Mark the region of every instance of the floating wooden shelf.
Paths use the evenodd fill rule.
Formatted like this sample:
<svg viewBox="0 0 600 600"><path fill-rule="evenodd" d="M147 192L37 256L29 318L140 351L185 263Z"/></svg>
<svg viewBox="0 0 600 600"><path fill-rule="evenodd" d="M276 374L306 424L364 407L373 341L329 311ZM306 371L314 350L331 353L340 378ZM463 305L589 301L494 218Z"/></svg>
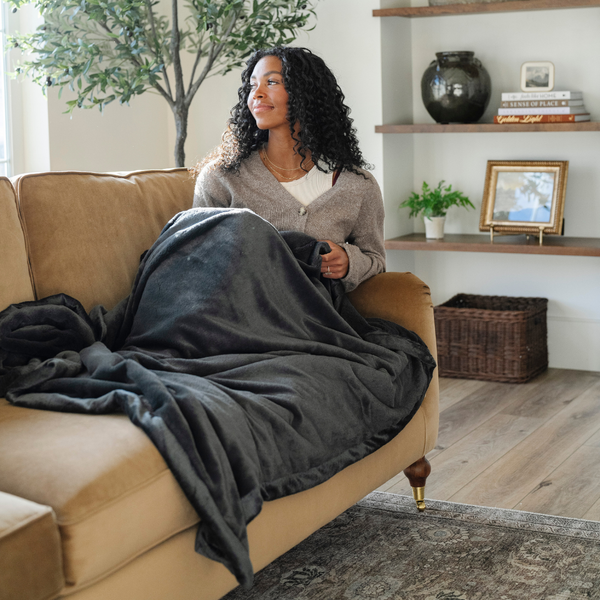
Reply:
<svg viewBox="0 0 600 600"><path fill-rule="evenodd" d="M514 0L509 2L460 4L441 6L377 9L373 11L373 16L386 17L427 17L442 16L510 12L544 10L600 7L600 0Z"/></svg>
<svg viewBox="0 0 600 600"><path fill-rule="evenodd" d="M541 247L538 240L531 236L527 239L526 235L495 236L493 244L488 234L446 234L442 240L436 240L426 239L424 234L410 234L385 241L385 248L389 250L414 250L505 253L559 255L600 257L600 238L585 238L545 235Z"/></svg>
<svg viewBox="0 0 600 600"><path fill-rule="evenodd" d="M589 122L565 123L508 124L481 123L463 124L439 124L435 123L415 124L380 125L375 127L376 133L395 133L399 134L414 133L483 133L530 132L565 132L600 131L600 122L590 121Z"/></svg>

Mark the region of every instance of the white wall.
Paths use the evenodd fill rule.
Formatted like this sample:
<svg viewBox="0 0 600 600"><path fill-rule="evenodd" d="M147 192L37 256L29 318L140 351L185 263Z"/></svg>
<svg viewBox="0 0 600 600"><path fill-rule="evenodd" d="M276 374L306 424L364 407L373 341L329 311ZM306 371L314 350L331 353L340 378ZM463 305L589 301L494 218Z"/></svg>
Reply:
<svg viewBox="0 0 600 600"><path fill-rule="evenodd" d="M56 90L50 90L48 97L48 110L50 149L50 170L125 171L152 168L166 168L174 166L173 151L168 139L168 119L172 117L167 103L158 95L149 92L133 99L130 105L109 104L102 114L98 109L76 110L70 115L64 113L66 99L70 99L68 92L64 91L60 100Z"/></svg>

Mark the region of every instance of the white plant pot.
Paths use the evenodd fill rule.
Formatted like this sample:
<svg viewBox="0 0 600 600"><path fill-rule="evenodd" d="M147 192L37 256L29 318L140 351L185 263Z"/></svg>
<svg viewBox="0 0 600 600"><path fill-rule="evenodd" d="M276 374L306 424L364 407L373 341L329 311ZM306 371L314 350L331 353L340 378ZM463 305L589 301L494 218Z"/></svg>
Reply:
<svg viewBox="0 0 600 600"><path fill-rule="evenodd" d="M443 239L444 235L444 227L446 216L442 216L440 217L432 217L430 218L424 217L425 228L426 232L426 239Z"/></svg>

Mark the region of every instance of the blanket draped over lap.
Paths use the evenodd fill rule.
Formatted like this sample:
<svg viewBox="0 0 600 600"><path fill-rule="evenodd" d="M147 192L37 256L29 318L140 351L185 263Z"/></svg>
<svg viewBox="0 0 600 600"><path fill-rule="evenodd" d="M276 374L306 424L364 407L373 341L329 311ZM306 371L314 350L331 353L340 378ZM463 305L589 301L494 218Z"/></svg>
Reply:
<svg viewBox="0 0 600 600"><path fill-rule="evenodd" d="M234 209L195 209L178 214L166 225L157 241L143 256L131 294L111 311L96 306L88 315L78 301L64 294L11 306L0 314L0 384L10 402L21 407L98 414L122 411L149 436L162 455L201 519L196 540L196 551L224 564L245 587L253 583L253 570L248 551L247 525L260 511L263 502L311 488L385 444L405 426L421 404L436 363L419 336L395 324L380 319L363 319L346 298L340 283L320 277L321 255L329 251L328 245L296 232L281 233L251 211Z"/></svg>

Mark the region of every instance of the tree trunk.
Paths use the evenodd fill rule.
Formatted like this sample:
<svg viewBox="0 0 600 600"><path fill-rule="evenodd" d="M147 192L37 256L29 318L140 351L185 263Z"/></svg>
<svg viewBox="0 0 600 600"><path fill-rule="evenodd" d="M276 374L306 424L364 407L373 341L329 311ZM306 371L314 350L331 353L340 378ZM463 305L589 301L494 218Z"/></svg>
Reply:
<svg viewBox="0 0 600 600"><path fill-rule="evenodd" d="M176 127L176 138L174 155L175 159L175 163L177 167L185 167L185 143L187 136L188 114L189 110L187 107L175 106L173 109Z"/></svg>

